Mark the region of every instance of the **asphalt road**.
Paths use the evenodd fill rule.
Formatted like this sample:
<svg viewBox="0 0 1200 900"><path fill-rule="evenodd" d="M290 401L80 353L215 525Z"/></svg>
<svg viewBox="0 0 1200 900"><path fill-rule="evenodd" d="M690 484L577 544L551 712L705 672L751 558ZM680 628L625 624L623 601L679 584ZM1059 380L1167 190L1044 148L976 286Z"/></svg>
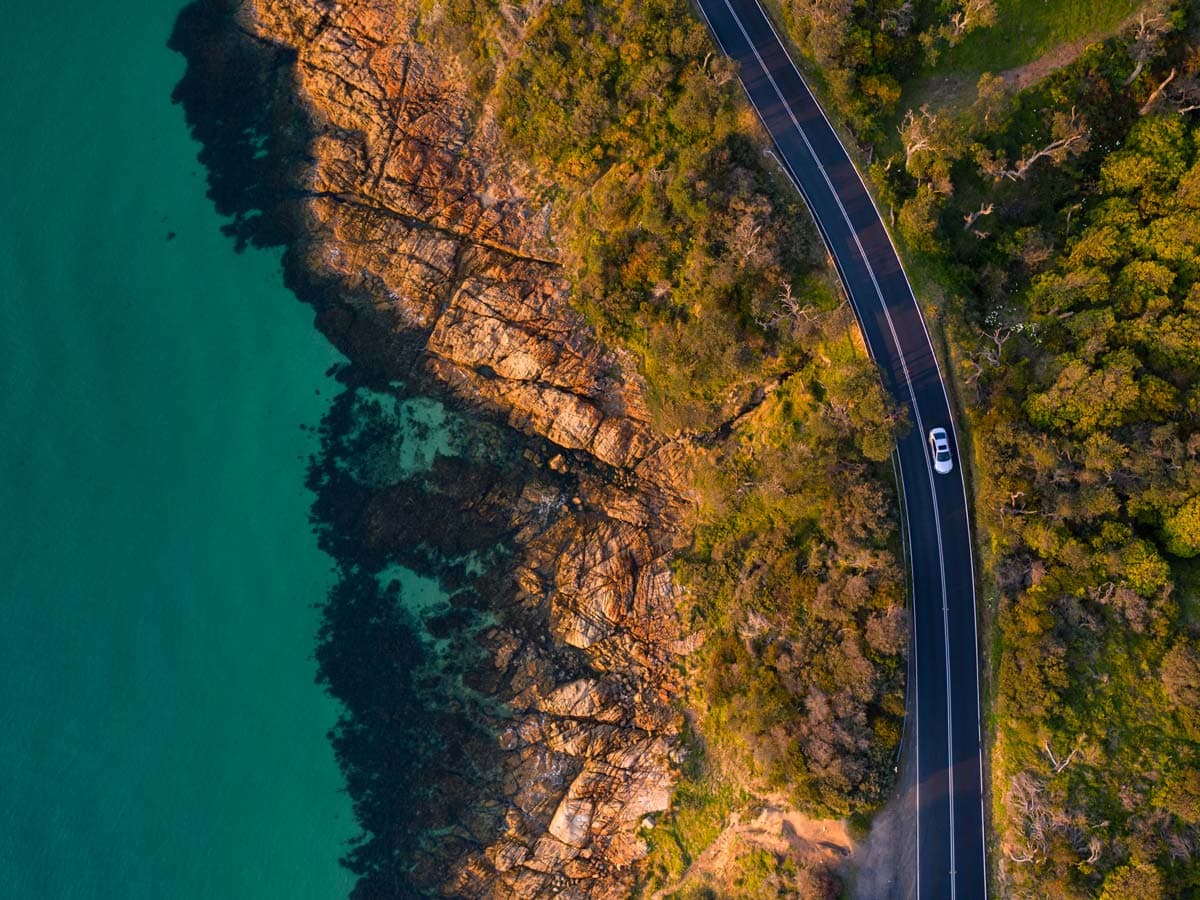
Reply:
<svg viewBox="0 0 1200 900"><path fill-rule="evenodd" d="M916 830L915 895L922 898L986 898L986 879L976 613L970 528L955 432L946 390L921 312L879 214L846 152L756 0L697 0L722 49L737 62L743 86L774 141L783 166L805 198L831 252L871 352L891 393L908 411L912 427L896 447L909 538L914 635L911 685L917 780L913 826ZM956 466L949 475L934 474L927 439L928 430L939 425L949 430Z"/></svg>

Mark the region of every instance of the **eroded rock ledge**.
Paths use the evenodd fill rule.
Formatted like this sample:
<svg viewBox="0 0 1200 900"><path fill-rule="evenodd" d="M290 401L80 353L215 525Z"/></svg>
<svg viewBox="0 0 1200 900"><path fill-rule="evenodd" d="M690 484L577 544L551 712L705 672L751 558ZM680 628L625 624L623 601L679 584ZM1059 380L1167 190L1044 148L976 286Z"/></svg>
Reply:
<svg viewBox="0 0 1200 900"><path fill-rule="evenodd" d="M357 381L451 398L509 432L492 442L480 441L457 465L382 485L350 481L340 461L321 480L322 501L345 588L373 585L387 564L505 544L480 576L458 575L462 609L474 609L471 628L450 626L454 651L426 664L442 685L476 699L451 700L471 725L445 757L450 774L430 773L426 809L395 808L395 823L362 820L365 787L349 779L372 854L355 856L360 896L626 896L644 848L636 833L644 817L668 806L681 723L671 701L679 686L674 657L695 642L680 629L668 561L684 530L689 506L677 479L688 451L657 436L649 426L642 384L629 361L603 348L568 302L569 289L548 232L549 211L534 208L496 151L496 136L456 85L456 74L417 43L406 4L382 0L251 0L233 5L204 0L183 13L172 41L190 63L177 93L202 144L213 198L238 242L284 246L288 283L318 310L318 326L350 357ZM396 517L414 517L416 503L443 518L444 535L424 535ZM476 546L464 546L451 531L472 520L487 524ZM371 701L376 715L396 717L385 701ZM380 653L399 653L389 639Z"/></svg>

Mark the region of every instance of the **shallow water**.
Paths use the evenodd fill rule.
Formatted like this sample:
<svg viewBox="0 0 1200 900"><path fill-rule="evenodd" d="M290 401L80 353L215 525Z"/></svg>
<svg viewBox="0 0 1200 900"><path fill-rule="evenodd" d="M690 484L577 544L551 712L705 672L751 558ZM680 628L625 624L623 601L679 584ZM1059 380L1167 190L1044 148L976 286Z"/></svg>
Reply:
<svg viewBox="0 0 1200 900"><path fill-rule="evenodd" d="M18 4L8 9L0 39L6 78L0 82L0 153L6 178L0 197L0 572L0 869L7 898L328 898L346 894L353 878L337 864L355 827L326 736L337 711L312 680L316 609L333 577L309 530L305 467L317 441L299 426L317 424L334 388L324 373L339 357L311 325L312 313L283 288L275 255L234 253L209 202L182 113L168 98L185 64L165 46L179 6L169 3L97 4L71 0L65 4Z"/></svg>

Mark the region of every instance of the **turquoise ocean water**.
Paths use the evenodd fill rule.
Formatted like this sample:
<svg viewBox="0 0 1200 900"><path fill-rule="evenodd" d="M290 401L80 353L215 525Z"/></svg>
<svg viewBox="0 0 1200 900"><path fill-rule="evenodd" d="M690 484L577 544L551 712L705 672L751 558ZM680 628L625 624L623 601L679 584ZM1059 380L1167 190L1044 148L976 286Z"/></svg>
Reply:
<svg viewBox="0 0 1200 900"><path fill-rule="evenodd" d="M204 194L203 172L171 91L185 64L164 47L179 7L171 2L107 4L69 1L8 6L0 39L0 158L5 176L0 191L0 839L0 895L6 898L327 898L345 895L352 880L337 863L355 826L325 734L336 710L313 682L316 604L330 585L330 561L317 550L306 519L305 460L316 443L299 425L317 425L331 388L323 372L339 357L311 326L311 314L282 287L275 255L234 252Z"/></svg>

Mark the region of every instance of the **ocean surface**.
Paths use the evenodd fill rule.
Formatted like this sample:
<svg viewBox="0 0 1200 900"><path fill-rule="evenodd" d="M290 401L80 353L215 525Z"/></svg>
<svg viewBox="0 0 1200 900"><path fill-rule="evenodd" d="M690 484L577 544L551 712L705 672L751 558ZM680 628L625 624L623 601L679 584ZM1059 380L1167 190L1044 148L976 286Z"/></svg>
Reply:
<svg viewBox="0 0 1200 900"><path fill-rule="evenodd" d="M312 313L282 287L276 254L235 253L205 195L204 174L180 111L169 99L185 63L165 46L180 5L160 0L111 4L69 1L9 5L0 37L0 162L5 175L0 193L0 819L0 896L7 898L331 898L345 895L354 879L337 863L356 828L326 736L337 710L313 680L317 609L331 582L331 561L318 551L307 520L306 461L318 442L300 426L317 426L334 388L324 373L340 358L312 326Z"/></svg>

